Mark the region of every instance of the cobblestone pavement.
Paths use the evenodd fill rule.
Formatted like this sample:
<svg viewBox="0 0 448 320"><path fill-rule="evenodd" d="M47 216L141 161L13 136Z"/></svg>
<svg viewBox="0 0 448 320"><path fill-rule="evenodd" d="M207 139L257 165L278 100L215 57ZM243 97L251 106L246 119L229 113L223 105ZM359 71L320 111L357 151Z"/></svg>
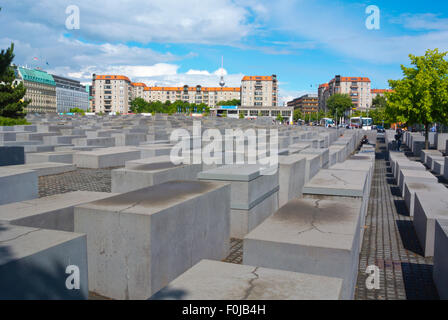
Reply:
<svg viewBox="0 0 448 320"><path fill-rule="evenodd" d="M78 169L74 171L51 176L39 177L39 197L43 197L52 195L65 193L75 191L86 191L107 192L111 192L111 169Z"/></svg>
<svg viewBox="0 0 448 320"><path fill-rule="evenodd" d="M375 171L370 199L362 248L360 256L360 262L355 300L412 300L439 299L432 278L433 263L432 258L425 258L421 247L418 241L413 224L413 218L409 214L391 172L389 164L385 159L385 143L379 143L375 167ZM370 265L377 265L380 270L380 290L367 290L365 283L367 278L366 269Z"/></svg>

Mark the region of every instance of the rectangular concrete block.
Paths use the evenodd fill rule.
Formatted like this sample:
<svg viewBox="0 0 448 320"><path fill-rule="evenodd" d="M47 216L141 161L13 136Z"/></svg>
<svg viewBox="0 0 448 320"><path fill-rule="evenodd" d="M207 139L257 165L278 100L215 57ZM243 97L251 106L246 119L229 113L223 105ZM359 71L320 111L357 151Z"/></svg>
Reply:
<svg viewBox="0 0 448 320"><path fill-rule="evenodd" d="M88 299L88 283L86 241L85 235L59 231L47 230L4 224L0 224L0 300L49 300ZM79 269L79 290L75 289L71 290L66 285L67 279L73 271L66 267L75 266Z"/></svg>
<svg viewBox="0 0 448 320"><path fill-rule="evenodd" d="M444 185L437 183L432 182L428 183L417 181L413 182L405 182L405 190L404 197L405 203L411 217L414 216L415 193L419 191L434 193L446 193L446 197L448 197L448 189Z"/></svg>
<svg viewBox="0 0 448 320"><path fill-rule="evenodd" d="M259 165L228 165L199 173L198 179L202 181L223 181L231 184L231 233L231 237L240 239L278 209L279 174L278 169L275 174L265 175L262 174L262 167Z"/></svg>
<svg viewBox="0 0 448 320"><path fill-rule="evenodd" d="M166 287L153 296L150 300L268 300L340 300L342 285L342 279L279 270L207 260L203 260L174 280Z"/></svg>
<svg viewBox="0 0 448 320"><path fill-rule="evenodd" d="M88 240L89 285L90 290L107 297L118 299L147 299L202 259L222 260L228 255L230 227L229 213L230 209L230 185L218 182L173 181L75 207L75 232L86 233Z"/></svg>
<svg viewBox="0 0 448 320"><path fill-rule="evenodd" d="M38 177L59 174L74 171L76 170L76 167L72 164L61 163L49 162L44 162L40 163L35 163L19 165L8 166L4 168L15 170L19 169L20 170L29 170L36 171Z"/></svg>
<svg viewBox="0 0 448 320"><path fill-rule="evenodd" d="M448 248L448 222L444 221L436 220L435 231L434 260L433 279L437 289L440 298L444 300L448 300L448 254L447 256Z"/></svg>
<svg viewBox="0 0 448 320"><path fill-rule="evenodd" d="M330 277L335 277L344 279L341 297L343 299L353 299L357 277L358 263L361 237L360 232L360 223L361 199L334 198L330 199L317 198L313 199L296 199L290 202L252 231L244 239L243 264Z"/></svg>
<svg viewBox="0 0 448 320"><path fill-rule="evenodd" d="M59 152L54 152L32 153L27 153L25 157L26 159L26 164L36 163L49 162L55 162L71 164L73 163L73 157L74 153L73 151L69 151L61 152L63 151Z"/></svg>
<svg viewBox="0 0 448 320"><path fill-rule="evenodd" d="M73 162L77 167L82 168L90 168L95 169L104 168L121 167L125 165L126 161L136 160L141 158L141 154L139 150L131 147L114 147L110 148L104 148L93 150L94 151L78 152L73 156Z"/></svg>
<svg viewBox="0 0 448 320"><path fill-rule="evenodd" d="M432 183L438 184L438 179L428 171L415 170L401 169L399 174L398 185L402 194L402 197L406 196L405 195L405 184L409 182Z"/></svg>
<svg viewBox="0 0 448 320"><path fill-rule="evenodd" d="M435 221L439 220L443 222L448 221L448 199L446 196L446 192L441 193L429 192L422 192L420 191L415 193L414 218L414 226L420 243L424 251L425 257L432 257L434 253L435 225Z"/></svg>
<svg viewBox="0 0 448 320"><path fill-rule="evenodd" d="M9 169L6 167L0 167L0 205L26 200L34 199L38 197L38 177L37 172L31 170Z"/></svg>
<svg viewBox="0 0 448 320"><path fill-rule="evenodd" d="M202 170L202 164L182 164L176 165L172 163L169 156L164 156L158 157L130 161L126 162L126 168L112 170L112 192L119 193L124 193L174 180L196 180L198 175Z"/></svg>
<svg viewBox="0 0 448 320"><path fill-rule="evenodd" d="M22 146L0 146L0 166L7 166L24 164L25 162L25 158L24 147Z"/></svg>
<svg viewBox="0 0 448 320"><path fill-rule="evenodd" d="M307 160L303 155L299 154L293 154L295 155L283 156L279 156L279 188L280 186L279 195L279 207L281 207L291 200L301 196L305 182L306 168L306 164Z"/></svg>
<svg viewBox="0 0 448 320"><path fill-rule="evenodd" d="M109 193L85 191L75 191L36 199L12 203L0 206L0 222L29 227L56 230L74 232L74 207L78 205L87 203L107 198L116 195Z"/></svg>

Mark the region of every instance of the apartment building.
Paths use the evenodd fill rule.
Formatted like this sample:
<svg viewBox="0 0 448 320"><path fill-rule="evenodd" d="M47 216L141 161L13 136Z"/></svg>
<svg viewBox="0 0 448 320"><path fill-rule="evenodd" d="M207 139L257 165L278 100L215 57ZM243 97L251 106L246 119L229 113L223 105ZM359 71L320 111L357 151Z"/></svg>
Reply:
<svg viewBox="0 0 448 320"><path fill-rule="evenodd" d="M347 94L351 97L353 104L353 109L363 111L370 109L372 104L371 86L371 82L369 78L365 77L343 77L337 74L328 84L320 85L318 94L319 98L319 106L325 110L326 110L326 102L330 96L338 93L341 94Z"/></svg>
<svg viewBox="0 0 448 320"><path fill-rule="evenodd" d="M276 74L271 76L247 76L243 77L242 81L241 92L241 102L242 106L253 106L257 107L268 106L278 106L279 101L278 96L278 83Z"/></svg>
<svg viewBox="0 0 448 320"><path fill-rule="evenodd" d="M53 76L40 69L30 69L22 67L15 67L16 82L23 82L26 89L26 93L24 97L25 100L31 100L30 104L25 108L25 112L49 113L57 112L56 91L56 84Z"/></svg>
<svg viewBox="0 0 448 320"><path fill-rule="evenodd" d="M79 108L86 111L89 107L89 94L84 86L78 81L54 75L51 76L55 79L56 87L57 113L65 113L69 112L73 108Z"/></svg>
<svg viewBox="0 0 448 320"><path fill-rule="evenodd" d="M318 110L321 111L327 112L328 111L326 107L326 102L330 95L329 90L329 84L327 83L323 84L321 84L318 89Z"/></svg>
<svg viewBox="0 0 448 320"><path fill-rule="evenodd" d="M391 92L394 90L388 89L373 89L371 90L372 100L374 99L378 96L385 96L386 91L387 92Z"/></svg>
<svg viewBox="0 0 448 320"><path fill-rule="evenodd" d="M215 107L219 101L227 101L236 99L241 100L241 89L238 87L203 87L199 85L195 87L190 87L186 85L182 87L144 87L143 96L144 99L149 102L159 101L163 102L168 101L173 102L180 100L185 102L199 104L203 103L211 107Z"/></svg>
<svg viewBox="0 0 448 320"><path fill-rule="evenodd" d="M319 99L317 94L306 94L287 103L287 106L290 107L294 108L294 110L298 109L301 110L302 114L318 113L319 109Z"/></svg>
<svg viewBox="0 0 448 320"><path fill-rule="evenodd" d="M95 75L94 73L92 80L92 93L93 99L92 108L92 112L99 113L128 113L130 108L130 102L132 101L133 93L133 87L129 78L121 75Z"/></svg>

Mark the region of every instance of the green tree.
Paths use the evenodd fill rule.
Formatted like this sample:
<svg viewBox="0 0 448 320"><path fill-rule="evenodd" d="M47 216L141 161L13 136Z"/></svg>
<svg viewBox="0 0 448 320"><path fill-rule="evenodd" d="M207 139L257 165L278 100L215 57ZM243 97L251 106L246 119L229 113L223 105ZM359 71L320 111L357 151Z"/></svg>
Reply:
<svg viewBox="0 0 448 320"><path fill-rule="evenodd" d="M217 104L217 106L241 106L241 100L237 99L232 99L234 100L223 101L219 101Z"/></svg>
<svg viewBox="0 0 448 320"><path fill-rule="evenodd" d="M245 119L244 113L240 111L239 115L239 119Z"/></svg>
<svg viewBox="0 0 448 320"><path fill-rule="evenodd" d="M338 125L338 119L339 119L344 116L346 111L350 110L353 106L353 104L352 100L348 94L333 94L327 101L327 106L330 112L333 116L333 118L336 114L336 125Z"/></svg>
<svg viewBox="0 0 448 320"><path fill-rule="evenodd" d="M395 120L409 125L418 124L423 124L425 127L425 139L426 149L429 149L429 133L430 127L433 123L448 124L448 62L446 59L448 52L441 52L437 49L433 50L427 50L424 56L419 56L409 55L411 62L411 67L401 66L404 78L399 80L389 80L389 84L393 92L386 93L387 103L386 112Z"/></svg>
<svg viewBox="0 0 448 320"><path fill-rule="evenodd" d="M77 108L71 108L70 111L70 113L78 113L84 116L85 115L85 111L83 109Z"/></svg>
<svg viewBox="0 0 448 320"><path fill-rule="evenodd" d="M131 101L131 105L130 110L132 113L144 113L149 112L149 103L147 102L142 98L138 97Z"/></svg>
<svg viewBox="0 0 448 320"><path fill-rule="evenodd" d="M275 119L279 122L283 122L284 120L284 119L281 114L278 114L277 118Z"/></svg>
<svg viewBox="0 0 448 320"><path fill-rule="evenodd" d="M293 117L295 122L300 121L298 120L302 119L302 113L300 109L295 109L294 112Z"/></svg>
<svg viewBox="0 0 448 320"><path fill-rule="evenodd" d="M15 78L15 72L11 64L14 58L14 44L11 45L6 51L2 49L0 53L0 116L14 118L24 118L26 114L24 110L30 102L23 99L26 93L26 89L22 83L16 85L14 84Z"/></svg>

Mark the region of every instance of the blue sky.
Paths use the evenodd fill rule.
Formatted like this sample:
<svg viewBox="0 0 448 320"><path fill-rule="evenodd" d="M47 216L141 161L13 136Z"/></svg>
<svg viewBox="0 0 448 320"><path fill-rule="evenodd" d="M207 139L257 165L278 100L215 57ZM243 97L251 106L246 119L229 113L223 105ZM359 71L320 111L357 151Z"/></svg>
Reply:
<svg viewBox="0 0 448 320"><path fill-rule="evenodd" d="M16 46L16 63L31 66L42 66L51 72L89 82L92 73L116 73L128 75L134 81L142 81L150 85L217 85L220 73L225 73L228 86L239 86L242 75L266 75L277 74L280 82L280 95L284 101L309 92L316 92L316 85L330 80L335 74L371 77L373 88L387 88L387 79L395 79L401 76L400 64L408 63L408 53L422 54L430 47L448 51L448 2L439 0L407 1L296 0L259 1L251 0L193 0L187 1L159 0L97 1L63 0L7 0L2 2L0 16L0 48L6 48L13 41ZM66 7L74 4L80 8L80 30L67 30L65 23L67 18ZM368 16L365 12L368 5L376 5L380 10L380 30L368 30L364 24ZM224 55L224 70L219 69Z"/></svg>

